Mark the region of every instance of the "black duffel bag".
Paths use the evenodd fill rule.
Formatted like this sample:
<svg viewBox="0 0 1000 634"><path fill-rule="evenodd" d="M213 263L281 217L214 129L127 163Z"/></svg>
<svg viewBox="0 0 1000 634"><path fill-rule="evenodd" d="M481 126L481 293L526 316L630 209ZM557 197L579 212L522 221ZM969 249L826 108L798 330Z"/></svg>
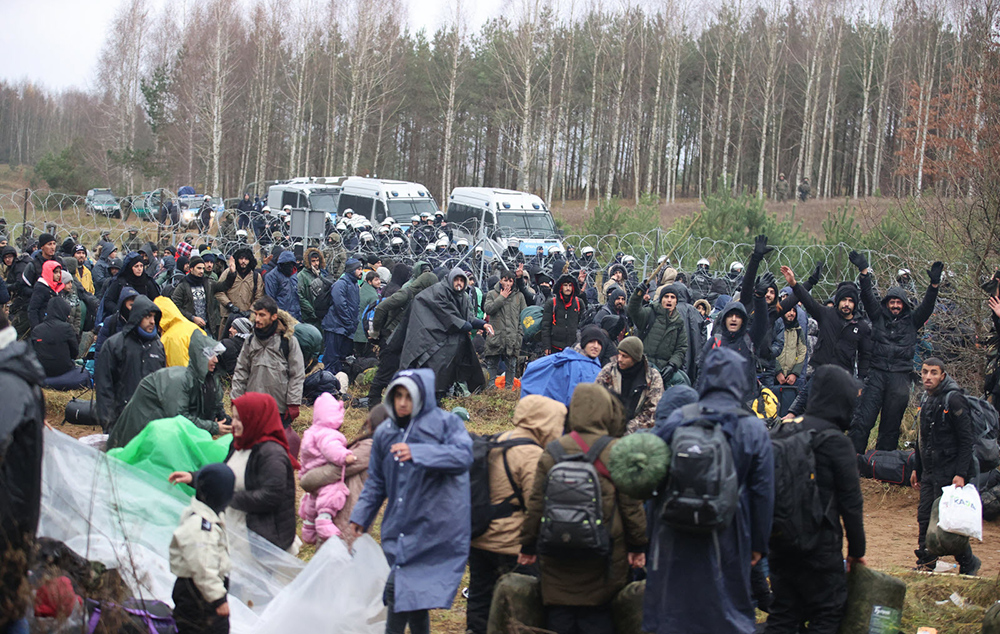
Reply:
<svg viewBox="0 0 1000 634"><path fill-rule="evenodd" d="M862 477L871 478L884 482L899 485L909 486L911 473L914 471L916 458L914 450L896 450L892 451L878 450L870 450L863 455L858 455L858 462L859 472Z"/></svg>
<svg viewBox="0 0 1000 634"><path fill-rule="evenodd" d="M96 408L94 400L84 400L73 398L66 405L64 417L64 423L95 426L99 425L96 414Z"/></svg>

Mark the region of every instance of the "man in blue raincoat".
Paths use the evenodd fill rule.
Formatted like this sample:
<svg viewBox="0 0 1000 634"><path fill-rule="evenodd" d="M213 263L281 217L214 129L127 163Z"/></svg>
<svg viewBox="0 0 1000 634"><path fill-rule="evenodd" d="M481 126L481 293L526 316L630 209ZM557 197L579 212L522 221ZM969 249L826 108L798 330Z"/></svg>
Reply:
<svg viewBox="0 0 1000 634"><path fill-rule="evenodd" d="M384 402L390 415L375 432L369 468L369 477L351 515L351 529L357 537L371 526L383 502L387 504L381 527L382 548L392 569L383 596L389 611L385 634L403 634L408 624L411 634L430 633L429 609L450 608L463 575L470 546L471 506L468 472L473 460L471 439L459 417L437 407L435 396L435 374L427 369L398 371L387 390Z"/></svg>
<svg viewBox="0 0 1000 634"><path fill-rule="evenodd" d="M600 328L589 324L583 328L580 334L580 343L558 352L541 357L528 365L521 379L521 397L534 394L551 398L562 403L568 407L573 393L578 383L594 383L601 369L600 356L604 346L604 335Z"/></svg>
<svg viewBox="0 0 1000 634"><path fill-rule="evenodd" d="M658 634L681 632L688 634L752 634L755 628L754 604L751 594L751 569L767 552L774 507L773 460L771 442L762 421L748 412L746 416L728 417L722 425L729 442L740 487L739 508L730 524L714 533L700 534L678 531L663 522L658 504L650 515L653 521L647 565L648 575L644 600L643 631ZM719 347L708 352L699 373L698 388L700 405L719 411L741 408L748 388L744 357L734 350ZM683 420L682 410L674 410L665 421L658 420L654 432L668 443Z"/></svg>

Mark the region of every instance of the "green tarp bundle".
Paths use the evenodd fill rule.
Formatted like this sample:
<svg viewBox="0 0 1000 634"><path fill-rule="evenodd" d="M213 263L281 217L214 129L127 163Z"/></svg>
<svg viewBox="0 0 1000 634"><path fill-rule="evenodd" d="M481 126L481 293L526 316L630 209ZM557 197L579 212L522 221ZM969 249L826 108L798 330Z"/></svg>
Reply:
<svg viewBox="0 0 1000 634"><path fill-rule="evenodd" d="M608 467L613 482L618 490L633 498L641 500L649 499L666 479L671 459L669 445L653 433L634 433L617 441L611 450Z"/></svg>
<svg viewBox="0 0 1000 634"><path fill-rule="evenodd" d="M196 471L207 464L224 462L233 437L228 434L216 440L205 430L199 428L182 415L171 418L155 420L150 423L124 447L109 450L107 454L164 481L174 471ZM193 490L187 489L188 494L193 494Z"/></svg>

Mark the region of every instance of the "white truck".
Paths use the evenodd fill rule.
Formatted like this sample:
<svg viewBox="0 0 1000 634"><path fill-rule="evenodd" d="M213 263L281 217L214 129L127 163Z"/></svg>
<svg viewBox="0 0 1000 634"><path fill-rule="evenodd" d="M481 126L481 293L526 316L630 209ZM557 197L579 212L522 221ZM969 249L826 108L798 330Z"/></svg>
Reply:
<svg viewBox="0 0 1000 634"><path fill-rule="evenodd" d="M513 190L479 187L458 187L453 189L448 199L446 218L456 235L465 234L472 244L480 241L488 258L501 253L506 249L509 238L516 237L520 240L519 248L526 257L534 256L538 247L542 246L546 255L553 246L563 248L561 237L551 213L541 198L532 194Z"/></svg>

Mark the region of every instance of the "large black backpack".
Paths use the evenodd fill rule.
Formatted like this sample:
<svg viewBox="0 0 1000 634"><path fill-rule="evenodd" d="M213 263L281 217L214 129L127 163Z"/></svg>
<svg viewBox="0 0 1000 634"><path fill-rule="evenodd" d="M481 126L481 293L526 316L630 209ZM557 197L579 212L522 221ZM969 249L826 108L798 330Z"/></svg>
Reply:
<svg viewBox="0 0 1000 634"><path fill-rule="evenodd" d="M538 552L544 555L563 558L608 557L612 551L611 527L604 524L600 476L595 466L602 452L613 439L609 436L603 436L584 452L571 455L567 453L558 440L552 442L546 447L556 462L547 475L544 490L544 504L538 542Z"/></svg>
<svg viewBox="0 0 1000 634"><path fill-rule="evenodd" d="M799 422L787 422L776 425L770 432L774 462L774 476L775 498L773 522L770 543L771 547L784 553L805 554L815 549L826 511L821 502L816 476L815 447L825 438L814 430L805 430Z"/></svg>
<svg viewBox="0 0 1000 634"><path fill-rule="evenodd" d="M331 288L335 281L331 277L318 277L310 284L309 289L314 298L312 304L317 319L321 321L326 315L332 305L332 299Z"/></svg>
<svg viewBox="0 0 1000 634"><path fill-rule="evenodd" d="M989 401L966 394L962 391L969 405L969 413L975 441L974 448L974 454L978 461L981 472L987 472L1000 465L1000 445L997 440L1000 435L1000 418L997 411ZM945 406L946 412L950 409L949 402L953 392L948 394Z"/></svg>
<svg viewBox="0 0 1000 634"><path fill-rule="evenodd" d="M671 466L665 486L660 515L666 523L679 530L698 533L709 533L729 525L738 508L740 487L729 440L721 424L730 418L748 415L744 410L715 411L695 403L682 407L683 421L673 434L671 442Z"/></svg>
<svg viewBox="0 0 1000 634"><path fill-rule="evenodd" d="M471 534L474 539L486 532L493 520L509 517L518 510L526 507L524 494L513 477L507 458L507 451L512 447L532 444L538 446L533 440L526 438L518 438L499 440L500 434L483 436L469 432L473 442L473 461L470 471L471 513ZM490 485L489 456L493 449L502 450L502 461L506 475L513 490L512 494L498 504L492 504ZM516 499L518 506L513 505Z"/></svg>

